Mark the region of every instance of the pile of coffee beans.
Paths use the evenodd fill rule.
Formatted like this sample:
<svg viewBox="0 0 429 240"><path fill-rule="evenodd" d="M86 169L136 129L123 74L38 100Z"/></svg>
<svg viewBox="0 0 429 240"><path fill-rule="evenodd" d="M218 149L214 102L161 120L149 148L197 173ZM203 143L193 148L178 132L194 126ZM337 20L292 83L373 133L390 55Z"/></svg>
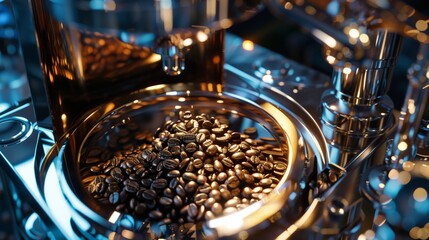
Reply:
<svg viewBox="0 0 429 240"><path fill-rule="evenodd" d="M154 134L151 142L125 151L116 151L111 158L103 162L97 162L87 168L91 170L82 181L88 192L100 203L115 207L116 211L130 214L137 218L154 221L185 223L192 223L211 219L234 212L262 199L273 190L283 176L288 166L285 149L281 150L278 143L273 137L262 137L258 139L258 130L254 127L248 127L241 132L231 130L225 118L213 117L206 114L195 115L190 111L181 111L177 121L166 121Z"/></svg>

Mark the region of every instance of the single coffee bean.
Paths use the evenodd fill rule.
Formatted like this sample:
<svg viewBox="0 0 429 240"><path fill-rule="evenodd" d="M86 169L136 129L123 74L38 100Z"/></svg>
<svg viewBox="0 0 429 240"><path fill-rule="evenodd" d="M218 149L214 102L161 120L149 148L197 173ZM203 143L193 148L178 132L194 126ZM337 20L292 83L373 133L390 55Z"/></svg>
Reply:
<svg viewBox="0 0 429 240"><path fill-rule="evenodd" d="M166 206L170 206L173 202L174 201L170 198L166 197L162 197L159 199L159 203L162 205Z"/></svg>
<svg viewBox="0 0 429 240"><path fill-rule="evenodd" d="M157 194L155 190L149 189L147 190L146 190L142 193L142 197L145 199L150 200L154 200L157 196Z"/></svg>
<svg viewBox="0 0 429 240"><path fill-rule="evenodd" d="M194 181L189 181L185 186L185 188L184 188L187 193L191 193L195 192L196 188L197 190L198 184Z"/></svg>
<svg viewBox="0 0 429 240"><path fill-rule="evenodd" d="M163 189L167 187L168 185L168 183L166 179L160 178L159 179L155 179L152 183L151 186L156 189Z"/></svg>
<svg viewBox="0 0 429 240"><path fill-rule="evenodd" d="M234 161L240 161L244 159L245 157L245 153L241 152L236 152L231 155L231 159Z"/></svg>
<svg viewBox="0 0 429 240"><path fill-rule="evenodd" d="M232 188L236 188L240 185L240 181L238 177L236 176L230 176L225 182L229 188L234 189Z"/></svg>
<svg viewBox="0 0 429 240"><path fill-rule="evenodd" d="M197 177L194 173L190 172L185 172L182 176L184 180L189 181L194 181L198 178Z"/></svg>
<svg viewBox="0 0 429 240"><path fill-rule="evenodd" d="M114 205L118 203L119 201L119 194L118 192L114 192L110 194L109 198L109 202Z"/></svg>
<svg viewBox="0 0 429 240"><path fill-rule="evenodd" d="M175 207L180 208L183 206L183 202L182 198L178 195L176 195L175 197L174 195L173 202Z"/></svg>
<svg viewBox="0 0 429 240"><path fill-rule="evenodd" d="M211 208L211 210L215 216L218 216L222 214L223 208L221 204L217 202L216 203L215 202Z"/></svg>

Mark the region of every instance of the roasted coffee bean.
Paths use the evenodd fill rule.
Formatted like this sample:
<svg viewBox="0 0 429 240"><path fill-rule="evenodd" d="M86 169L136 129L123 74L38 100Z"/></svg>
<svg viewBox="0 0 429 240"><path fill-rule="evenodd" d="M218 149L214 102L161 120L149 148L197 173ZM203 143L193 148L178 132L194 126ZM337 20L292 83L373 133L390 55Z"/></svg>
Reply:
<svg viewBox="0 0 429 240"><path fill-rule="evenodd" d="M228 178L228 174L224 172L220 172L217 176L216 179L218 182L223 182Z"/></svg>
<svg viewBox="0 0 429 240"><path fill-rule="evenodd" d="M245 198L247 198L251 197L252 191L253 190L249 187L244 187L242 192L242 196Z"/></svg>
<svg viewBox="0 0 429 240"><path fill-rule="evenodd" d="M152 179L146 178L142 178L144 179L140 179L142 180L140 181L143 186L146 187L150 187L153 181Z"/></svg>
<svg viewBox="0 0 429 240"><path fill-rule="evenodd" d="M232 154L231 157L232 160L238 162L236 161L240 161L244 159L245 157L245 153L241 152L236 152Z"/></svg>
<svg viewBox="0 0 429 240"><path fill-rule="evenodd" d="M153 219L161 219L163 217L163 213L161 211L157 210L154 210L149 212L149 217Z"/></svg>
<svg viewBox="0 0 429 240"><path fill-rule="evenodd" d="M223 164L218 160L215 160L213 166L216 171L221 172L224 170Z"/></svg>
<svg viewBox="0 0 429 240"><path fill-rule="evenodd" d="M113 182L111 183L110 183L108 187L108 191L113 193L114 192L120 192L121 190L121 189L118 183L117 182Z"/></svg>
<svg viewBox="0 0 429 240"><path fill-rule="evenodd" d="M194 181L190 181L187 183L186 184L184 188L187 193L191 193L195 192L196 188L197 190L198 184Z"/></svg>
<svg viewBox="0 0 429 240"><path fill-rule="evenodd" d="M198 144L202 144L206 139L206 134L202 133L203 132L198 132L195 136L195 140Z"/></svg>
<svg viewBox="0 0 429 240"><path fill-rule="evenodd" d="M164 206L170 206L173 202L174 201L170 198L166 197L162 197L159 199L159 203Z"/></svg>
<svg viewBox="0 0 429 240"><path fill-rule="evenodd" d="M119 193L117 192L112 192L109 196L109 202L112 204L117 204L119 201Z"/></svg>
<svg viewBox="0 0 429 240"><path fill-rule="evenodd" d="M205 184L206 183L208 179L205 175L199 174L196 179L196 182L201 185Z"/></svg>
<svg viewBox="0 0 429 240"><path fill-rule="evenodd" d="M179 166L178 166L180 170L186 169L188 165L191 161L191 159L189 158L184 158L179 164Z"/></svg>
<svg viewBox="0 0 429 240"><path fill-rule="evenodd" d="M173 177L171 178L178 177L181 175L181 172L178 170L172 170L167 173L167 177Z"/></svg>
<svg viewBox="0 0 429 240"><path fill-rule="evenodd" d="M184 186L178 185L175 189L177 195L178 195L183 198L186 197L187 194L184 188L182 187Z"/></svg>
<svg viewBox="0 0 429 240"><path fill-rule="evenodd" d="M181 145L181 141L177 138L173 137L175 138L169 138L168 141L168 146L171 147L175 146L179 146Z"/></svg>
<svg viewBox="0 0 429 240"><path fill-rule="evenodd" d="M189 217L190 216L192 218L196 218L198 214L198 207L195 203L191 203L191 205L190 203L187 209L187 213Z"/></svg>
<svg viewBox="0 0 429 240"><path fill-rule="evenodd" d="M170 170L172 170L179 166L180 161L178 160L180 159L175 158L173 159L167 159L162 162L162 166L167 169Z"/></svg>
<svg viewBox="0 0 429 240"><path fill-rule="evenodd" d="M175 194L174 195L174 191L170 188L166 188L163 190L163 194L165 197L172 198L173 198Z"/></svg>
<svg viewBox="0 0 429 240"><path fill-rule="evenodd" d="M209 145L206 150L206 153L210 156L214 156L218 151L218 147L217 149L216 145Z"/></svg>
<svg viewBox="0 0 429 240"><path fill-rule="evenodd" d="M189 153L193 153L197 151L198 149L198 145L194 142L189 142L191 143L187 143L185 147L185 151Z"/></svg>
<svg viewBox="0 0 429 240"><path fill-rule="evenodd" d="M218 216L222 214L223 208L221 204L217 202L216 202L212 205L211 210L211 212L216 216Z"/></svg>
<svg viewBox="0 0 429 240"><path fill-rule="evenodd" d="M227 189L222 188L221 190L220 188L220 192L221 196L224 200L228 200L232 198L232 196L231 192Z"/></svg>
<svg viewBox="0 0 429 240"><path fill-rule="evenodd" d="M155 190L149 189L147 190L146 190L142 193L142 197L145 199L149 200L153 200L157 198L157 194Z"/></svg>
<svg viewBox="0 0 429 240"><path fill-rule="evenodd" d="M234 166L234 163L230 158L226 157L221 160L221 161L224 166L228 168L230 168Z"/></svg>
<svg viewBox="0 0 429 240"><path fill-rule="evenodd" d="M175 207L180 208L183 206L183 202L182 198L178 195L176 195L175 197L174 195L173 202Z"/></svg>
<svg viewBox="0 0 429 240"><path fill-rule="evenodd" d="M204 204L207 199L208 199L208 195L205 193L199 193L197 194L196 194L194 198L194 202L198 205L200 205Z"/></svg>
<svg viewBox="0 0 429 240"><path fill-rule="evenodd" d="M236 176L230 176L225 182L230 189L235 188L236 188L240 185L240 181L238 177Z"/></svg>
<svg viewBox="0 0 429 240"><path fill-rule="evenodd" d="M138 191L140 187L138 182L130 180L131 181L124 181L124 188L127 192L134 193Z"/></svg>
<svg viewBox="0 0 429 240"><path fill-rule="evenodd" d="M144 203L140 203L134 208L134 212L139 216L140 216L146 213L147 207Z"/></svg>
<svg viewBox="0 0 429 240"><path fill-rule="evenodd" d="M287 168L287 164L285 162L275 161L274 164L274 169L277 171L285 171Z"/></svg>
<svg viewBox="0 0 429 240"><path fill-rule="evenodd" d="M185 172L184 174L183 172L182 178L187 181L195 181L197 180L197 176L194 173L190 172Z"/></svg>
<svg viewBox="0 0 429 240"><path fill-rule="evenodd" d="M212 173L214 170L214 166L211 164L207 164L209 163L205 164L204 165L204 170L210 173Z"/></svg>
<svg viewBox="0 0 429 240"><path fill-rule="evenodd" d="M199 192L204 193L211 193L209 192L213 189L212 188L208 183L204 183L203 185L199 187Z"/></svg>
<svg viewBox="0 0 429 240"><path fill-rule="evenodd" d="M160 178L159 179L155 179L152 183L151 186L156 189L163 189L167 187L168 185L168 183L166 179Z"/></svg>

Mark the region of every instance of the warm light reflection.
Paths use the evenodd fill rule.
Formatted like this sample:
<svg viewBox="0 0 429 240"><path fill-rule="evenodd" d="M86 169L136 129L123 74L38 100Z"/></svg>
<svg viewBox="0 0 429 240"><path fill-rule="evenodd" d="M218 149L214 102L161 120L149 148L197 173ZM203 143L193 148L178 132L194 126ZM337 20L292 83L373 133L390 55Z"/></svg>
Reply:
<svg viewBox="0 0 429 240"><path fill-rule="evenodd" d="M399 173L399 175L398 182L402 184L403 185L404 185L408 184L411 179L411 177L410 173L406 172L407 171L403 171Z"/></svg>
<svg viewBox="0 0 429 240"><path fill-rule="evenodd" d="M398 144L398 148L400 151L404 151L408 148L408 144L406 142L402 141Z"/></svg>
<svg viewBox="0 0 429 240"><path fill-rule="evenodd" d="M389 179L394 180L398 179L399 175L399 174L398 170L394 169L390 170L388 175Z"/></svg>
<svg viewBox="0 0 429 240"><path fill-rule="evenodd" d="M183 40L183 44L185 47L190 46L193 42L194 41L190 38L187 38Z"/></svg>
<svg viewBox="0 0 429 240"><path fill-rule="evenodd" d="M176 91L169 91L171 92L166 92L166 95L169 96L177 96L178 94L178 92Z"/></svg>
<svg viewBox="0 0 429 240"><path fill-rule="evenodd" d="M420 188L415 189L413 193L413 197L416 201L421 202L426 201L427 199L427 192L424 188L418 187Z"/></svg>
<svg viewBox="0 0 429 240"><path fill-rule="evenodd" d="M207 41L208 37L208 36L205 32L201 31L198 31L196 35L196 37L199 42L203 42Z"/></svg>
<svg viewBox="0 0 429 240"><path fill-rule="evenodd" d="M244 40L242 43L242 48L247 51L251 51L254 50L254 43L252 41L248 40Z"/></svg>
<svg viewBox="0 0 429 240"><path fill-rule="evenodd" d="M179 105L176 105L175 108L177 110L181 109L183 107Z"/></svg>
<svg viewBox="0 0 429 240"><path fill-rule="evenodd" d="M343 73L348 75L348 73L349 75L352 71L350 67L344 67L343 69Z"/></svg>
<svg viewBox="0 0 429 240"><path fill-rule="evenodd" d="M348 33L349 36L355 39L357 39L360 35L360 34L359 30L355 28L351 28Z"/></svg>
<svg viewBox="0 0 429 240"><path fill-rule="evenodd" d="M225 102L222 100L217 100L217 103L222 104Z"/></svg>
<svg viewBox="0 0 429 240"><path fill-rule="evenodd" d="M410 172L411 171L414 169L415 163L408 161L406 162L402 165L403 170Z"/></svg>
<svg viewBox="0 0 429 240"><path fill-rule="evenodd" d="M186 98L182 97L181 97L177 100L180 102L185 102L186 100Z"/></svg>
<svg viewBox="0 0 429 240"><path fill-rule="evenodd" d="M315 15L317 12L315 8L311 6L306 6L305 8L305 12L310 15Z"/></svg>
<svg viewBox="0 0 429 240"><path fill-rule="evenodd" d="M321 31L317 29L313 30L312 29L312 34L318 39L329 47L331 48L335 48L337 45L337 41L333 38L324 32Z"/></svg>
<svg viewBox="0 0 429 240"><path fill-rule="evenodd" d="M285 9L288 10L292 10L293 6L294 5L290 2L286 2L284 6Z"/></svg>
<svg viewBox="0 0 429 240"><path fill-rule="evenodd" d="M359 39L362 43L367 44L365 43L369 43L369 36L366 34L361 34L359 37Z"/></svg>
<svg viewBox="0 0 429 240"><path fill-rule="evenodd" d="M410 99L408 102L408 111L410 114L414 114L416 109L416 107L414 101L415 100Z"/></svg>
<svg viewBox="0 0 429 240"><path fill-rule="evenodd" d="M161 84L152 86L146 88L146 90L150 91L153 90L157 90L165 88L167 86L164 84Z"/></svg>
<svg viewBox="0 0 429 240"><path fill-rule="evenodd" d="M420 31L425 31L429 28L428 27L427 21L423 20L418 20L415 25L416 29Z"/></svg>
<svg viewBox="0 0 429 240"><path fill-rule="evenodd" d="M62 114L61 117L61 118L63 125L63 129L66 129L67 127L67 115L66 114Z"/></svg>
<svg viewBox="0 0 429 240"><path fill-rule="evenodd" d="M336 58L330 55L329 54L326 58L327 62L330 64L336 63L335 62Z"/></svg>

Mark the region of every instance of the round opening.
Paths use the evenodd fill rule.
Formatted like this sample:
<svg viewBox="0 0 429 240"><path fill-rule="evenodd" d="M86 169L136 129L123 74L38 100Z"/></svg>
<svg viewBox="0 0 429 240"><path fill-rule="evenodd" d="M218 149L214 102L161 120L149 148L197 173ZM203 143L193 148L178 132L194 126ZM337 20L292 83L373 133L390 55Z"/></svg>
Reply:
<svg viewBox="0 0 429 240"><path fill-rule="evenodd" d="M89 113L65 138L58 141L46 158L46 171L51 168L49 162L55 161L55 168L60 180L61 192L65 197L67 208L72 211L70 222L74 232L85 239L98 235L115 238L153 238L184 237L195 234L201 239L234 236L244 232L250 235L264 229L266 221L284 214L291 222L301 214L286 206L292 196L300 196L299 182L307 175L306 154L319 154L320 145L312 139L303 124L303 119L309 120L308 114L299 111L299 105L286 99L281 105L274 101L267 101L264 96L231 86L221 94L206 92L166 92L154 95L140 92L106 104ZM51 189L44 189L46 199L51 200ZM294 113L283 107L288 105Z"/></svg>

